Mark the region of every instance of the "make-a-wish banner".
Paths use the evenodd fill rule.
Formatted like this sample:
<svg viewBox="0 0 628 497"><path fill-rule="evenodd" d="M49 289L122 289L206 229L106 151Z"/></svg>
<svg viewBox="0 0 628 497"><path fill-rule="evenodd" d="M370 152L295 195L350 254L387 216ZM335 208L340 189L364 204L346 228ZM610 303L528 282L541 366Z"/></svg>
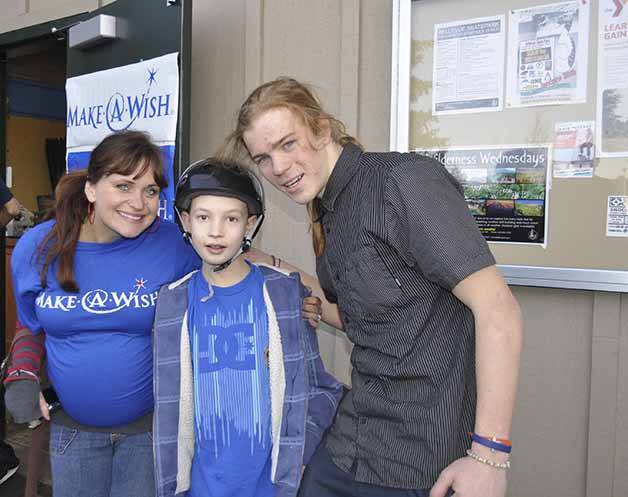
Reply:
<svg viewBox="0 0 628 497"><path fill-rule="evenodd" d="M67 79L66 85L67 105L67 165L68 171L86 168L92 151L99 142L109 134L125 130L138 130L147 132L162 151L168 186L161 194L159 215L163 218L173 220L174 190L174 157L179 99L179 76L177 60L177 52L137 63Z"/></svg>

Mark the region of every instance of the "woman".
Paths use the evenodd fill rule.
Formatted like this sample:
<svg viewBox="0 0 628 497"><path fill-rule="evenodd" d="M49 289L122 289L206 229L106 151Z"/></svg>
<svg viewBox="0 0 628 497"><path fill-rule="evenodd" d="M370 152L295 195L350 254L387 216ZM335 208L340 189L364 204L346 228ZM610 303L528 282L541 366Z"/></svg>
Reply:
<svg viewBox="0 0 628 497"><path fill-rule="evenodd" d="M108 136L93 150L87 170L71 173L62 178L57 188L54 220L40 224L26 233L14 248L12 264L17 309L21 323L37 335L45 331L49 376L64 409L52 415L50 450L54 496L65 496L152 496L154 491L151 429L153 409L151 331L157 294L161 286L178 278L200 265L195 254L183 241L175 224L157 220L160 190L167 186L160 151L143 132L129 131Z"/></svg>
<svg viewBox="0 0 628 497"><path fill-rule="evenodd" d="M53 492L56 497L138 497L154 495L152 430L153 380L151 333L155 305L160 287L199 267L200 262L190 245L185 243L177 226L157 218L160 191L167 185L160 151L143 132L128 131L107 136L92 152L87 170L69 174L62 178L56 190L56 206L54 219L36 226L20 239L13 252L12 266L17 308L20 322L38 336L45 332L49 376L64 409L52 414L50 445ZM15 368L8 381L22 376L25 369ZM46 419L50 417L44 404L42 414Z"/></svg>
<svg viewBox="0 0 628 497"><path fill-rule="evenodd" d="M436 162L415 154L365 153L339 120L324 111L309 87L287 77L258 86L240 108L236 127L227 140L221 154L252 161L271 184L299 204L308 204L312 216L314 249L317 256L317 273L326 298L338 306L345 332L355 346L352 353L352 391L343 399L332 429L306 469L300 495L308 497L369 495L376 496L418 495L440 497L453 490L461 495L501 497L505 494L511 420L516 388L521 340L521 323L519 307L494 265L494 261L467 208L456 181Z"/></svg>

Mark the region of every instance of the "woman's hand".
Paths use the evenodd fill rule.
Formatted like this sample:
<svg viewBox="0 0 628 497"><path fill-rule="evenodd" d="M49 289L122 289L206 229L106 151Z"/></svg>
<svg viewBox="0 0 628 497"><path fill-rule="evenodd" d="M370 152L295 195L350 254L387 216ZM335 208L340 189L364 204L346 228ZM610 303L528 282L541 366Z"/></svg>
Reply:
<svg viewBox="0 0 628 497"><path fill-rule="evenodd" d="M322 302L320 298L315 296L310 296L303 299L302 311L303 319L306 319L313 328L317 328L318 325L321 319L322 307Z"/></svg>

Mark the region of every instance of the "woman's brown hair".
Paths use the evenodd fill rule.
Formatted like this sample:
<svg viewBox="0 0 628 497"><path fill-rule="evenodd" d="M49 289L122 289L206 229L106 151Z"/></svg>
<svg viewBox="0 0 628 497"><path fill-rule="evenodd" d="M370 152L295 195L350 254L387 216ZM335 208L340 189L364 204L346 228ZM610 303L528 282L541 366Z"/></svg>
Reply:
<svg viewBox="0 0 628 497"><path fill-rule="evenodd" d="M342 146L351 143L361 147L358 141L352 136L347 133L345 126L340 120L323 110L321 103L311 87L294 79L286 77L281 77L260 86L252 92L242 105L238 113L235 130L229 135L218 153L220 157L227 158L243 163L252 163L243 138L244 134L250 127L255 119L266 111L276 108L286 108L293 112L307 126L314 137L319 137L329 127L332 141ZM307 205L310 217L314 251L318 257L323 253L325 242L322 226L320 221L321 213L320 200L316 198Z"/></svg>
<svg viewBox="0 0 628 497"><path fill-rule="evenodd" d="M113 174L142 176L150 167L154 175L156 184L163 190L167 185L162 158L160 150L151 140L148 134L137 131L124 131L109 135L98 144L91 154L87 169L66 174L60 180L55 190L55 201L53 218L57 221L38 247L37 256L38 263L43 262L40 274L42 287L46 287L46 277L49 266L58 259L57 279L61 287L67 292L78 292L79 288L74 278L74 257L82 226L88 216L89 203L84 191L86 183L96 184L102 178Z"/></svg>

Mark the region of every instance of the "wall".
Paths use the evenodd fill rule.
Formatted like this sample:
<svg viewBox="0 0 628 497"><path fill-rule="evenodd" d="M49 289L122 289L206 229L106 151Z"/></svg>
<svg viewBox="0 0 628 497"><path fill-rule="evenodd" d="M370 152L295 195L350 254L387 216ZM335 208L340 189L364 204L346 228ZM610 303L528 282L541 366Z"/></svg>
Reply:
<svg viewBox="0 0 628 497"><path fill-rule="evenodd" d="M37 212L36 195L50 194L51 188L45 151L45 138L55 138L65 136L65 122L7 115L7 153L6 157L7 165L13 167L13 184L12 191L22 204L30 210Z"/></svg>
<svg viewBox="0 0 628 497"><path fill-rule="evenodd" d="M513 429L515 447L508 497L625 497L628 493L628 344L628 297L610 293L518 287L513 289L522 306L525 320L525 338L520 389ZM329 110L338 114L369 149L387 150L389 135L391 0L195 0L193 10L191 159L196 159L214 152L231 125L237 108L250 90L263 81L284 73L317 84ZM313 263L305 212L268 188L269 214L261 241L261 246L313 272ZM349 382L349 345L340 333L327 329L318 332L326 364L341 380ZM54 2L59 5L74 4L77 9L93 2ZM2 19L0 31L6 30Z"/></svg>

